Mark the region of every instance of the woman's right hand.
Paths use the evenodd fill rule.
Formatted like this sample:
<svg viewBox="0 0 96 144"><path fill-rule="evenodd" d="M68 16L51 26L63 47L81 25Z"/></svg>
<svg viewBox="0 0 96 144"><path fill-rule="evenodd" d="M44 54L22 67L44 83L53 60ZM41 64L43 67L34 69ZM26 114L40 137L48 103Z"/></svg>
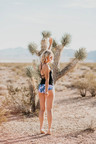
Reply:
<svg viewBox="0 0 96 144"><path fill-rule="evenodd" d="M45 97L48 97L49 93L47 92L45 92Z"/></svg>

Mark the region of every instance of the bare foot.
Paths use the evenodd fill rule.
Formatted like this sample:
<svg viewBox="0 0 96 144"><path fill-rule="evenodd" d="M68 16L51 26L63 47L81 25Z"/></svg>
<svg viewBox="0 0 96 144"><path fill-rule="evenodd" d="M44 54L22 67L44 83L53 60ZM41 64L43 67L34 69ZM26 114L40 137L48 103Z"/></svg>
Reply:
<svg viewBox="0 0 96 144"><path fill-rule="evenodd" d="M51 131L49 129L46 134L49 135L51 135Z"/></svg>
<svg viewBox="0 0 96 144"><path fill-rule="evenodd" d="M41 134L45 134L45 132L42 128L40 131Z"/></svg>

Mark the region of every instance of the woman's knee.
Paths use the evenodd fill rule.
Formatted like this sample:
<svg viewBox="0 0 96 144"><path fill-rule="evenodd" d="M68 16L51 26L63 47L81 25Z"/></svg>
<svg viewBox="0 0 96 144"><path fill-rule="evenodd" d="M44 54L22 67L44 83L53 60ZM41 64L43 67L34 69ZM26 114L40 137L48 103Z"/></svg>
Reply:
<svg viewBox="0 0 96 144"><path fill-rule="evenodd" d="M47 106L47 112L52 112L52 108L48 108Z"/></svg>
<svg viewBox="0 0 96 144"><path fill-rule="evenodd" d="M40 108L40 110L43 114L45 112L45 108Z"/></svg>

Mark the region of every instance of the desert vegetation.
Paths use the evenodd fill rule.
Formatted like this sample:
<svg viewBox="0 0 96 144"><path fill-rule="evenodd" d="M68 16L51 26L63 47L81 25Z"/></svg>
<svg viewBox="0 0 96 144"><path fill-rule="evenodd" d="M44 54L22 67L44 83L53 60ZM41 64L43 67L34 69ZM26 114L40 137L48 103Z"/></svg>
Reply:
<svg viewBox="0 0 96 144"><path fill-rule="evenodd" d="M47 144L48 140L48 139L44 140L43 138L39 139L39 137L35 138L33 135L39 132L39 123L38 116L39 106L35 107L34 108L34 104L35 102L35 106L37 105L37 98L38 100L37 89L39 81L39 76L37 79L37 74L35 73L36 77L32 77L32 75L35 72L33 68L35 65L35 60L33 63L21 64L7 64L1 63L0 66L0 77L1 75L0 83L2 90L0 88L0 102L2 105L2 109L0 109L0 121L1 125L0 127L0 131L2 131L2 137L0 134L0 140L6 142L5 139L11 139L7 141L10 143L13 142L18 136L17 140L20 141L22 140L25 144L29 142L30 144L30 140L33 140L33 142L43 143L43 139ZM54 135L53 133L52 140L50 136L50 138L53 142L55 139L58 143L60 140L63 144L64 139L66 141L75 141L74 143L78 141L83 143L86 141L90 141L90 136L95 138L91 139L94 143L96 135L95 136L96 121L95 123L96 115L96 98L91 95L90 89L86 89L86 96L82 97L78 88L73 85L74 83L79 81L84 82L87 80L91 87L91 82L95 81L95 73L94 71L95 67L95 63L78 63L74 69L73 69L68 73L64 76L63 76L56 82L55 87L55 93L56 93L54 105L54 109L53 130ZM61 69L60 70L68 65L68 63L60 63L59 68ZM19 137L25 136L30 135L30 139L29 136L24 139L25 141L21 138ZM60 116L60 122L58 126L58 120ZM45 118L45 124L46 122L45 129L46 129L47 122ZM94 69L91 69L91 65L93 65ZM30 72L30 68L32 68L32 73L31 73ZM20 73L17 73L17 72L19 68ZM36 99L33 98L34 94ZM37 69L39 67L36 67L36 71ZM62 136L59 138L60 134ZM83 89L86 86L84 85ZM35 82L33 85L33 81ZM36 87L31 87L34 86ZM45 117L46 119L46 114ZM34 139L31 138L33 137Z"/></svg>
<svg viewBox="0 0 96 144"><path fill-rule="evenodd" d="M52 51L54 56L54 60L52 64L50 65L53 70L53 74L54 84L56 84L56 83L59 79L63 77L75 67L78 62L84 60L86 58L87 54L87 53L85 48L81 48L75 52L74 57L65 67L61 68L60 67L59 62L60 64L60 58L62 51L63 50L65 46L69 45L71 41L71 35L69 34L65 34L62 36L61 43L62 44L58 44L55 40L54 38L53 41L51 48ZM50 38L51 34L49 31L43 31L42 34L41 46L41 50L38 50L37 45L34 43L32 43L28 45L29 50L33 56L34 53L35 54L40 57L42 53L46 50L50 48L50 45L48 48L48 38ZM38 85L39 84L38 81L40 78L40 73L38 68L38 64L36 63L35 63L33 68L31 67L30 66L27 70L27 75L32 78L33 78L33 86L31 82L31 85L33 87L35 87L34 83L34 79L36 79ZM33 100L32 100L35 103L34 98L35 99L36 99L34 94ZM37 81L36 77L37 78L39 79ZM33 105L35 106L33 107L36 107L35 104ZM34 93L36 93L35 91ZM39 104L39 101L38 102Z"/></svg>

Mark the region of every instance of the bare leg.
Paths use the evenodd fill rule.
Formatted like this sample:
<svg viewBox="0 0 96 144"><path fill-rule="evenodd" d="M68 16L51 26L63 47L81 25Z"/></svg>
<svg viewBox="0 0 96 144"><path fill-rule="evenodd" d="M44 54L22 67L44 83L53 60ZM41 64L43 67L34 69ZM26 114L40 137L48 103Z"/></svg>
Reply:
<svg viewBox="0 0 96 144"><path fill-rule="evenodd" d="M51 130L52 118L52 110L48 110L47 113L48 125L48 130L47 134L51 134Z"/></svg>
<svg viewBox="0 0 96 144"><path fill-rule="evenodd" d="M52 90L47 91L49 92L49 96L47 98L47 112L48 126L48 130L47 134L51 134L51 129L52 121L53 111L52 113L53 102L54 94Z"/></svg>
<svg viewBox="0 0 96 144"><path fill-rule="evenodd" d="M39 115L40 125L40 131L43 135L45 133L43 129L42 130L44 118L45 106L45 94L41 93L39 93L40 107Z"/></svg>

